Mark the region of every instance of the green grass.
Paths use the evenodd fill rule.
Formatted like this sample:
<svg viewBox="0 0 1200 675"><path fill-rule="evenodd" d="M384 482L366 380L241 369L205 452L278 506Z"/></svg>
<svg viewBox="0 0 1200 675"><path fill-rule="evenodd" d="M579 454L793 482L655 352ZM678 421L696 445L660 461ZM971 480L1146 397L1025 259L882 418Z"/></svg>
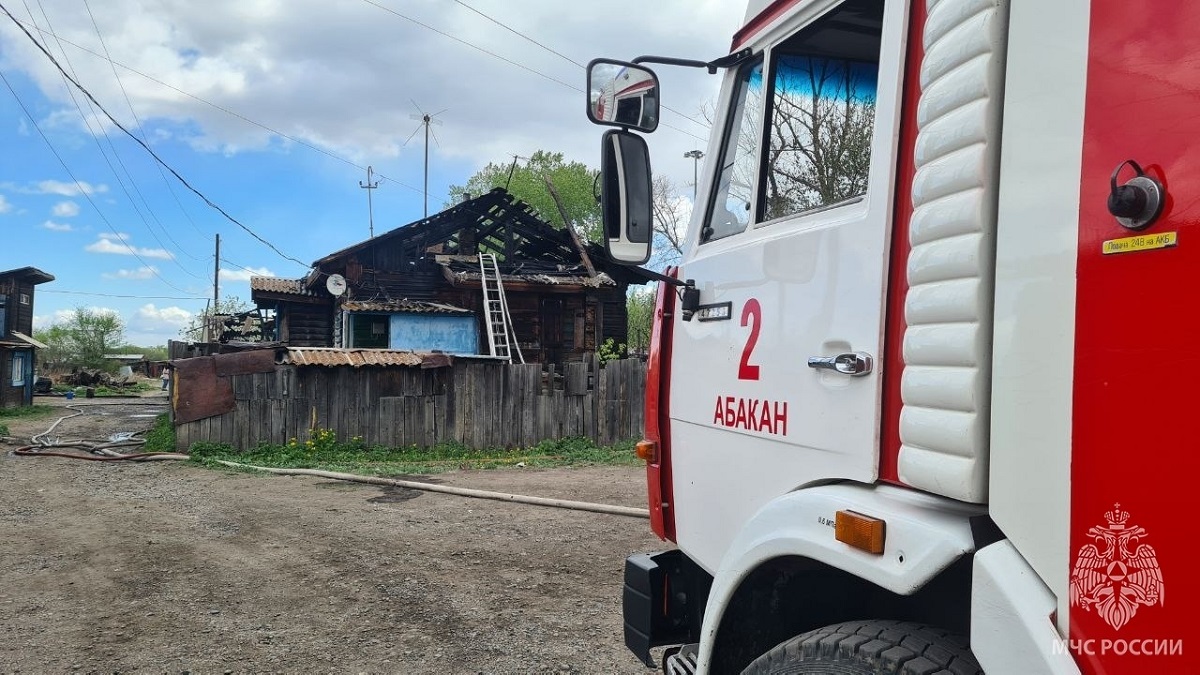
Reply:
<svg viewBox="0 0 1200 675"><path fill-rule="evenodd" d="M176 439L173 427L167 414L161 414L156 417L153 427L144 435L145 441L141 452L174 452Z"/></svg>
<svg viewBox="0 0 1200 675"><path fill-rule="evenodd" d="M521 464L528 467L551 467L605 465L638 465L631 441L610 446L597 446L588 439L574 438L543 442L531 447L506 449L502 448L473 449L457 443L445 443L434 446L394 448L366 445L359 439L339 443L331 430L316 430L308 441L294 440L284 445L262 444L248 451L238 451L225 444L197 443L189 450L193 460L209 466L222 466L213 461L217 459L265 467L314 469L368 475L430 474L462 469L489 469L511 467Z"/></svg>
<svg viewBox="0 0 1200 675"><path fill-rule="evenodd" d="M0 436L5 436L9 435L10 431L7 425L3 423L3 419L28 418L39 418L48 417L54 414L58 409L54 406L34 404L36 405L7 408L0 408Z"/></svg>
<svg viewBox="0 0 1200 675"><path fill-rule="evenodd" d="M0 419L25 418L38 418L51 416L59 409L54 406L37 404L33 405L9 408L0 408Z"/></svg>

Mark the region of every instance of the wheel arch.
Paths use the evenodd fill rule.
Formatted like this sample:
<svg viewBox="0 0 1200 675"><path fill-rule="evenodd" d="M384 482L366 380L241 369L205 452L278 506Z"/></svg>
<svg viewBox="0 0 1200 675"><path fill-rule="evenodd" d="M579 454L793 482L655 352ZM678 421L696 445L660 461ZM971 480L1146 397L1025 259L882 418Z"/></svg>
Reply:
<svg viewBox="0 0 1200 675"><path fill-rule="evenodd" d="M748 521L730 547L715 576L705 610L699 656L700 672L736 672L778 643L808 630L837 622L866 618L920 621L967 633L970 607L971 562L981 519L987 521L983 508L892 486L837 484L796 490L771 502ZM836 540L831 525L837 510L852 510L886 520L884 554L876 555L856 550Z"/></svg>

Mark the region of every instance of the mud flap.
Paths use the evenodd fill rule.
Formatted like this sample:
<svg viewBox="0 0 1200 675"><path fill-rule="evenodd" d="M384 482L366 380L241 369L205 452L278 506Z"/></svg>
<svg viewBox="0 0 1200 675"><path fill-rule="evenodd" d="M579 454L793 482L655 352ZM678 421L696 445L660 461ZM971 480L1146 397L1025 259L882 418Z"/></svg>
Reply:
<svg viewBox="0 0 1200 675"><path fill-rule="evenodd" d="M678 549L652 554L636 554L627 558L624 575L623 610L625 645L650 668L655 666L649 650L658 646L698 642L704 607L712 581L711 576L697 566Z"/></svg>

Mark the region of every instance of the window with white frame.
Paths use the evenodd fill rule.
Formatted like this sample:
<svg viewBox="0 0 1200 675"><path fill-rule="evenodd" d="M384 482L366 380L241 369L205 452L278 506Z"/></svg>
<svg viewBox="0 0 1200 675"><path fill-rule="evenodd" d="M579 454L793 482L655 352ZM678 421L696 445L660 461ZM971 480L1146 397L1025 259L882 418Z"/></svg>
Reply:
<svg viewBox="0 0 1200 675"><path fill-rule="evenodd" d="M12 373L11 382L12 386L24 386L26 377L25 373L27 366L29 355L25 352L14 352L12 358Z"/></svg>
<svg viewBox="0 0 1200 675"><path fill-rule="evenodd" d="M875 121L876 95L883 24L883 3L876 0L846 0L769 50L767 64L760 58L743 65L734 84L713 201L700 240L705 242L744 232L750 225L860 201L867 192Z"/></svg>

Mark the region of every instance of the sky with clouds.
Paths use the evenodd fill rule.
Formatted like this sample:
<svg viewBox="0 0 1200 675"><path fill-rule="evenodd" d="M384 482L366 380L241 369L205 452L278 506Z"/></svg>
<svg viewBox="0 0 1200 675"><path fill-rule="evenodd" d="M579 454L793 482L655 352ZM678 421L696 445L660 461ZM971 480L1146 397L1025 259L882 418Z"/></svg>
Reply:
<svg viewBox="0 0 1200 675"><path fill-rule="evenodd" d="M79 306L116 311L125 321L130 344L165 345L212 297L215 271L221 295L249 300L249 276L300 277L313 260L369 237L369 218L378 234L444 208L449 185L462 184L481 167L548 149L597 167L601 130L585 119L584 64L596 57L631 58L645 53L708 60L726 53L745 6L720 0L610 0L601 4L543 0L0 0L0 196L0 270L34 266L57 277L36 290L36 325L45 327ZM666 111L658 131L649 138L655 174L666 174L688 195L695 165L683 152L706 149L709 131L702 109L714 103L720 81L704 71L659 66ZM426 208L423 113L432 115ZM88 92L74 88L25 30ZM221 237L219 273L214 263L215 236ZM368 165L377 188L366 191Z"/></svg>

